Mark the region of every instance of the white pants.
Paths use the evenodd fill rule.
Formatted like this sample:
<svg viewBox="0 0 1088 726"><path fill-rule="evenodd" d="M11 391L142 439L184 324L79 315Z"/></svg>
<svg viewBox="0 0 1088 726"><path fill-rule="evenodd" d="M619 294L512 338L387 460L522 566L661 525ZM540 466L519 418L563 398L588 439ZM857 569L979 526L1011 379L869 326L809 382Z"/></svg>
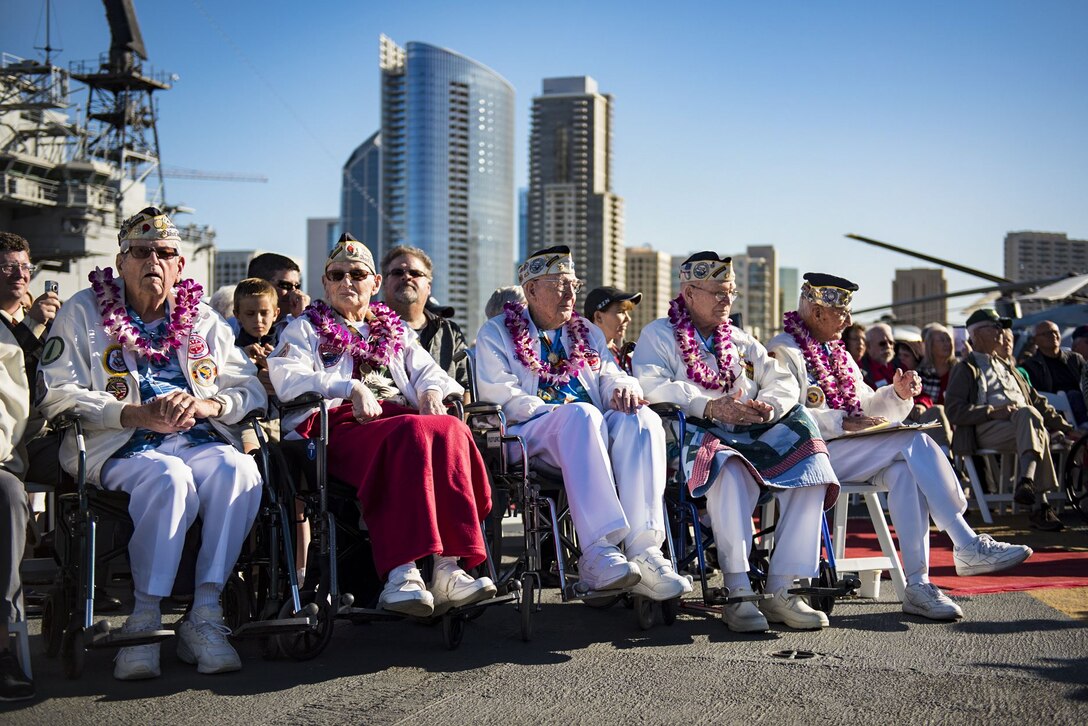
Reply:
<svg viewBox="0 0 1088 726"><path fill-rule="evenodd" d="M944 531L956 519L961 517L967 506L960 484L946 457L934 440L923 433L904 431L852 439L848 438L829 441L828 446L832 465L841 483L870 481L888 486L888 505L896 533L905 576L909 583L929 573L929 520L931 516L939 530Z"/></svg>
<svg viewBox="0 0 1088 726"><path fill-rule="evenodd" d="M511 426L510 433L524 437L529 455L561 470L575 528L583 546L604 537L614 544L623 543L629 557L635 556L652 546L660 546L664 539L663 498L666 474L665 433L659 417L644 406L635 414L625 414L611 409L603 413L591 404L570 402L529 421Z"/></svg>
<svg viewBox="0 0 1088 726"><path fill-rule="evenodd" d="M186 532L199 515L203 523L201 545L196 565L195 584L213 583L222 586L227 580L255 518L261 499L261 478L254 460L228 444L214 443L185 448L182 436L170 436L155 450L140 453L128 458L109 460L102 468L102 488L112 491L122 491L130 495L129 512L135 529L129 544L130 563L136 591L163 598L170 595L181 558Z"/></svg>
<svg viewBox="0 0 1088 726"><path fill-rule="evenodd" d="M721 469L706 495L708 513L711 518L719 564L725 573L742 573L749 571L749 558L753 534L752 515L760 495L760 490L748 469L737 458L731 457ZM767 576L781 576L793 578L809 578L817 576L824 500L826 495L826 485L802 487L775 491L779 514L775 534L775 547Z"/></svg>

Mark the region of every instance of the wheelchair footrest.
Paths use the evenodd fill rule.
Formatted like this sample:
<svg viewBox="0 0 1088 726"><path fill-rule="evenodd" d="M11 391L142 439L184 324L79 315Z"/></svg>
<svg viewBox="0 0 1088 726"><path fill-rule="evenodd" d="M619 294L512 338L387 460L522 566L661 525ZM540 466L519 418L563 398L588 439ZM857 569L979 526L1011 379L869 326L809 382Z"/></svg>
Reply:
<svg viewBox="0 0 1088 726"><path fill-rule="evenodd" d="M315 623L308 617L297 617L281 619L256 621L244 623L232 632L231 637L242 639L246 638L263 637L279 635L291 632L300 632L310 629Z"/></svg>
<svg viewBox="0 0 1088 726"><path fill-rule="evenodd" d="M101 628L100 624L95 627L93 636L89 645L94 648L117 648L151 644L161 642L175 636L175 631L171 629L164 629L134 633L124 633L119 630L114 631Z"/></svg>
<svg viewBox="0 0 1088 726"><path fill-rule="evenodd" d="M761 593L753 593L741 596L731 595L727 588L721 587L711 587L704 596L704 600L707 605L714 606L720 606L730 604L736 604L742 602L758 602L769 597Z"/></svg>
<svg viewBox="0 0 1088 726"><path fill-rule="evenodd" d="M594 590L587 587L579 581L567 585L562 591L564 601L574 599L582 599L587 600L592 599L617 597L629 592L629 589L618 588L620 589Z"/></svg>

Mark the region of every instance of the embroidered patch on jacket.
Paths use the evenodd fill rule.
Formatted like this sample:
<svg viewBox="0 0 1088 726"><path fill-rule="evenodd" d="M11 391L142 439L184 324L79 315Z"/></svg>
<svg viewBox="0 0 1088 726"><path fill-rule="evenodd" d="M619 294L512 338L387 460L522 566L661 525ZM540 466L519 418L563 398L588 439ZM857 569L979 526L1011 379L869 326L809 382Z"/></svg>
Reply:
<svg viewBox="0 0 1088 726"><path fill-rule="evenodd" d="M121 377L113 377L106 383L105 390L112 395L119 401L123 400L128 396L129 390L129 385L126 379Z"/></svg>
<svg viewBox="0 0 1088 726"><path fill-rule="evenodd" d="M600 371L602 362L599 352L591 348L587 348L585 355L585 360L593 371Z"/></svg>
<svg viewBox="0 0 1088 726"><path fill-rule="evenodd" d="M322 343L318 347L318 353L324 367L329 368L338 364L343 356L344 349L334 344Z"/></svg>
<svg viewBox="0 0 1088 726"><path fill-rule="evenodd" d="M216 364L212 361L208 360L202 360L195 363L191 366L191 372L194 380L203 385L210 385L214 380L218 372Z"/></svg>
<svg viewBox="0 0 1088 726"><path fill-rule="evenodd" d="M754 380L754 364L751 360L747 359L742 359L742 364L745 374L750 380Z"/></svg>
<svg viewBox="0 0 1088 726"><path fill-rule="evenodd" d="M823 391L819 386L814 385L808 387L806 394L806 407L811 408L818 408L824 405L826 397Z"/></svg>
<svg viewBox="0 0 1088 726"><path fill-rule="evenodd" d="M189 336L188 349L188 356L190 360L200 359L206 357L210 354L210 350L205 338L199 335L193 335Z"/></svg>
<svg viewBox="0 0 1088 726"><path fill-rule="evenodd" d="M107 347L103 354L102 359L103 366L109 376L125 376L128 372L127 366L124 360L122 346L116 344Z"/></svg>
<svg viewBox="0 0 1088 726"><path fill-rule="evenodd" d="M48 339L44 345L41 358L41 363L45 365L51 364L58 360L63 353L64 349L64 342L62 338L54 336Z"/></svg>

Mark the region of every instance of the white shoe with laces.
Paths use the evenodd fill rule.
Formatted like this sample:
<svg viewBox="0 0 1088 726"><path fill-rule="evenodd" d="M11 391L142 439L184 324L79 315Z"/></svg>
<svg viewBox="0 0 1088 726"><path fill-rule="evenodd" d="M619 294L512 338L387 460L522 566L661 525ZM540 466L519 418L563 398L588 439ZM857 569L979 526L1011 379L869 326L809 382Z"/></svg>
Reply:
<svg viewBox="0 0 1088 726"><path fill-rule="evenodd" d="M427 591L422 575L414 563L407 563L391 571L379 599L379 608L408 616L425 617L433 614L435 601L431 593Z"/></svg>
<svg viewBox="0 0 1088 726"><path fill-rule="evenodd" d="M957 576L978 575L997 572L1013 567L1023 562L1033 554L1033 550L1028 546L1011 544L997 541L987 534L980 534L970 543L962 547L955 547L953 553Z"/></svg>
<svg viewBox="0 0 1088 726"><path fill-rule="evenodd" d="M632 587L640 581L641 575L638 566L628 560L617 547L602 540L588 546L578 561L578 571L581 582L593 590L622 589Z"/></svg>
<svg viewBox="0 0 1088 726"><path fill-rule="evenodd" d="M473 578L458 566L456 558L438 558L435 565L431 584L429 590L433 597L433 614L438 616L455 607L462 607L494 597L497 592L497 588L489 577Z"/></svg>
<svg viewBox="0 0 1088 726"><path fill-rule="evenodd" d="M641 576L640 581L634 585L632 592L656 601L661 601L675 598L692 591L692 585L689 579L676 573L671 562L658 547L652 547L629 560L637 566Z"/></svg>
<svg viewBox="0 0 1088 726"><path fill-rule="evenodd" d="M160 642L142 645L132 646L119 649L114 659L114 678L120 680L138 680L154 678L161 676L160 659ZM121 628L121 633L139 633L161 629L161 615L153 611L139 614L134 614L128 618Z"/></svg>
<svg viewBox="0 0 1088 726"><path fill-rule="evenodd" d="M186 620L178 627L178 639L177 656L184 662L197 665L197 672L204 674L212 674L236 671L241 670L241 661L239 655L226 638L232 632L224 622L221 608L202 606L192 608Z"/></svg>
<svg viewBox="0 0 1088 726"><path fill-rule="evenodd" d="M907 586L903 601L903 612L934 620L949 621L961 619L963 614L959 606L951 600L934 584L927 582Z"/></svg>

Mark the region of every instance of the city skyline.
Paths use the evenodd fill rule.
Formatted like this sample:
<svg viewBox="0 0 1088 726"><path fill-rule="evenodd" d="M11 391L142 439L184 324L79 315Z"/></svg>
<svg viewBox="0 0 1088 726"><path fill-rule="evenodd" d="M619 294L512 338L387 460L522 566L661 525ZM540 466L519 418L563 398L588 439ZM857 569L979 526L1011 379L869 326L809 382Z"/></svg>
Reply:
<svg viewBox="0 0 1088 726"><path fill-rule="evenodd" d="M374 46L379 34L448 47L501 73L516 88L514 185L527 185L529 107L542 78L591 74L616 99L615 184L625 198L625 243L679 254L708 247L726 252L773 244L783 266L837 272L862 283L857 308L890 302L893 270L914 264L908 258L843 239L845 233L863 234L1001 274L1001 245L1008 232L1031 230L1088 238L1088 210L1082 202L1088 176L1088 144L1080 127L1088 102L1082 90L1088 56L1078 34L1088 16L1085 4L960 3L886 7L844 2L830 7L788 2L768 8L736 4L677 3L664 12L647 4L597 3L571 24L562 2L549 16L496 3L459 8L433 3L360 7L347 3L324 3L318 10L243 1L222 7L196 0L168 5L136 2L151 65L182 77L159 101L163 159L169 165L215 171L258 172L271 177L267 185L166 180L169 200L197 208L194 220L215 226L224 249L257 247L298 255L305 247L306 219L337 214L343 161L381 122ZM63 49L58 62L93 59L108 48L108 27L100 4L55 0L53 46ZM40 2L22 2L5 9L0 50L35 59L45 41ZM978 286L975 279L949 271L949 290ZM968 299L949 303L955 321Z"/></svg>

